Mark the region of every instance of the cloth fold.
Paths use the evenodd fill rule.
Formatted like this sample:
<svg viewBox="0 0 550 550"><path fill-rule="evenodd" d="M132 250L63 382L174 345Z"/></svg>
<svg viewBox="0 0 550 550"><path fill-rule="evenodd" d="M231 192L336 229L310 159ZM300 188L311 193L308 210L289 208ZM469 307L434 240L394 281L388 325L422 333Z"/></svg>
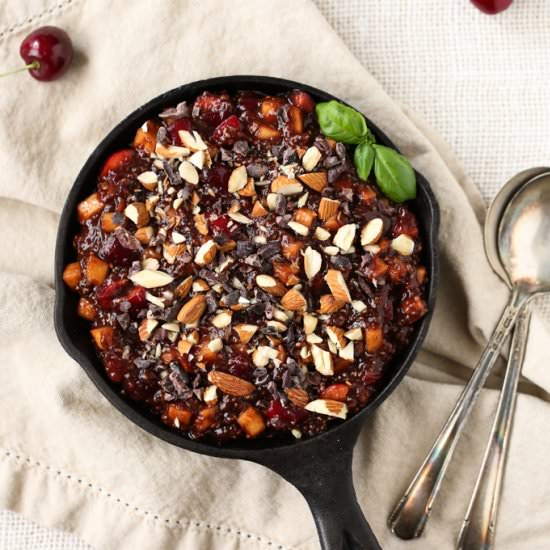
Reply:
<svg viewBox="0 0 550 550"><path fill-rule="evenodd" d="M0 58L15 65L19 42L32 26L52 23L69 31L77 51L75 66L59 81L41 85L23 76L7 80L1 89L0 160L4 171L0 183L0 228L4 235L0 263L0 504L43 523L73 531L95 547L112 549L223 549L272 548L308 550L319 548L311 515L300 493L270 471L250 463L209 458L182 451L143 432L112 408L56 341L52 323L54 241L59 211L79 169L99 141L121 118L153 96L185 82L216 75L262 74L294 79L322 88L353 104L383 129L432 185L441 206L442 277L437 307L423 353L401 385L368 421L358 444L353 466L358 498L384 549L451 548L480 463L498 393L485 389L464 436L423 540L403 542L390 535L385 519L425 454L460 392L459 383L475 363L507 299L508 291L488 267L482 246L483 204L476 189L446 145L412 113L395 103L353 56L310 1L166 1L161 3L69 0L53 5L47 0L31 0L25 3L8 2L0 32ZM506 550L546 548L549 536L550 475L545 460L550 439L545 427L550 419L550 404L539 397L522 393L519 400L498 530L498 547ZM550 393L546 328L535 319L524 374L533 386ZM444 364L447 378L439 376Z"/></svg>

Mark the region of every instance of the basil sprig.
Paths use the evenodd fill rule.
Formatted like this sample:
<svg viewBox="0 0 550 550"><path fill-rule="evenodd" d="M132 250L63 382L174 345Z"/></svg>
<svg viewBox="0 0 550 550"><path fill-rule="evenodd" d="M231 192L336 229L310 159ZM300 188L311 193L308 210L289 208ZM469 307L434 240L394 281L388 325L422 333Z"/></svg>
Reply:
<svg viewBox="0 0 550 550"><path fill-rule="evenodd" d="M360 179L367 181L374 165L374 173L377 185L384 195L396 202L402 202L416 198L416 179L414 171L408 160L394 149L376 144L374 137L367 126L365 118L358 111L334 100L316 104L316 113L321 132L326 136L343 143L357 145L354 154L354 163Z"/></svg>

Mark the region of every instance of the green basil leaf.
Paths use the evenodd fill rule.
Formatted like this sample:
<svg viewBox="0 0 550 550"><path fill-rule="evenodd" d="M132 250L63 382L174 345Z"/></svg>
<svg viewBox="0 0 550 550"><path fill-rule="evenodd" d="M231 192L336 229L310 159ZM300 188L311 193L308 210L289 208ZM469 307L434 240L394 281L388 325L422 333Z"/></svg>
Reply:
<svg viewBox="0 0 550 550"><path fill-rule="evenodd" d="M368 177L371 172L375 156L375 151L372 145L367 142L361 142L356 148L354 154L354 162L358 175L362 180L367 181Z"/></svg>
<svg viewBox="0 0 550 550"><path fill-rule="evenodd" d="M379 145L373 145L375 152L374 170L377 183L384 195L396 202L402 202L412 199L416 197L416 179L414 171L408 160L395 150L391 148Z"/></svg>
<svg viewBox="0 0 550 550"><path fill-rule="evenodd" d="M337 141L349 144L358 144L371 134L368 130L365 119L358 111L334 100L329 101L316 104L316 112L318 121L321 131L324 135Z"/></svg>

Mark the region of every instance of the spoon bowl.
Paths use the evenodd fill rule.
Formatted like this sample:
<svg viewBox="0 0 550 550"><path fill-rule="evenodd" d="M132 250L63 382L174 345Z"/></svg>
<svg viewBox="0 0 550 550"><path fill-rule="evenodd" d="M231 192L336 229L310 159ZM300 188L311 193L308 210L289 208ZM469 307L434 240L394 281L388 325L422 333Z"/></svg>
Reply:
<svg viewBox="0 0 550 550"><path fill-rule="evenodd" d="M525 287L527 292L532 295L550 290L550 174L544 173L526 182L516 193L512 198L504 211L499 225L498 244L501 262L509 280L514 285L521 285Z"/></svg>
<svg viewBox="0 0 550 550"><path fill-rule="evenodd" d="M484 226L484 242L486 254L493 271L509 286L511 286L509 279L502 265L499 250L498 236L499 232L499 226L505 210L512 198L525 183L543 174L550 175L550 167L537 167L521 171L510 179L507 182L493 199L488 209Z"/></svg>

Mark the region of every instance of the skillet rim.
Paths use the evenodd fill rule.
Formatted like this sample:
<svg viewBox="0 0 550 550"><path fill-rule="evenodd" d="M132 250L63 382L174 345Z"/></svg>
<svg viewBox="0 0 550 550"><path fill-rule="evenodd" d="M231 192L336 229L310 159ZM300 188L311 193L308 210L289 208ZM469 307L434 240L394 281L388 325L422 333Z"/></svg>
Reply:
<svg viewBox="0 0 550 550"><path fill-rule="evenodd" d="M333 99L345 103L337 97L311 86L294 81L266 76L242 75L232 75L201 80L182 85L153 98L122 119L104 138L90 155L77 176L68 194L59 222L55 252L55 299L54 322L57 337L64 349L85 371L101 394L126 417L149 433L181 448L210 456L251 460L256 462L269 461L273 458L273 452L289 452L299 449L303 452L312 452L317 445L322 445L329 440L340 442L351 434L356 434L370 413L384 401L401 381L411 366L427 334L433 313L439 278L439 249L437 240L439 227L439 207L434 194L425 178L416 171L418 193L416 199L410 202L414 209L424 209L423 218L418 218L422 227L424 263L428 269L429 277L426 291L427 295L428 313L417 323L413 337L407 349L402 351L392 362L388 380L366 407L345 421L334 425L326 431L307 439L289 441L267 440L251 440L221 446L201 441L194 441L168 427L119 394L102 372L103 368L93 349L91 354L78 346L67 325L67 305L74 294L63 284L62 273L68 257L75 254L72 244L74 233L69 232L76 219L76 204L95 184L95 179L106 153L115 148L123 136L138 127L150 116L157 113L164 107L194 96L205 90L229 88L251 89L265 92L278 93L298 88L310 93L316 100L327 101ZM379 143L396 148L392 142L369 118L365 116L369 127Z"/></svg>

